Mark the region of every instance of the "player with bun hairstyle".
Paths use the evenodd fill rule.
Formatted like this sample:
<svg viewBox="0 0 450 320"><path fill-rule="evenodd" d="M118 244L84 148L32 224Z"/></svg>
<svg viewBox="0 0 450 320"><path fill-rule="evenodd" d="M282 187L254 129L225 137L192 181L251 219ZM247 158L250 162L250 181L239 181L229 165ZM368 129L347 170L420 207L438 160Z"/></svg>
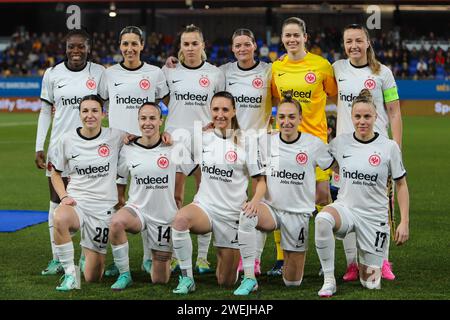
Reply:
<svg viewBox="0 0 450 320"><path fill-rule="evenodd" d="M278 106L276 118L280 133L270 135L266 168L267 190L263 200L258 204L256 212L246 212L241 215L239 226L239 247L243 258L244 274L244 279L234 295L247 295L258 288L253 267L256 251L256 229L266 232L281 230L281 245L284 251L283 280L286 286L300 286L302 281L309 235L309 219L315 210L315 200L316 166L326 170L334 163L333 157L329 154L327 145L317 137L310 134L298 131L302 118L302 109L300 103L292 97L289 91L283 94L283 98Z"/></svg>
<svg viewBox="0 0 450 320"><path fill-rule="evenodd" d="M54 211L60 202L59 198L53 187L50 180L53 152L57 143L63 134L81 126L79 114L79 106L81 98L90 94L97 94L98 84L105 67L89 61L91 49L91 37L84 29L75 29L68 32L65 37L66 57L64 61L46 70L43 77L40 98L42 102L37 128L36 143L36 153L35 162L38 169L46 169L50 194L50 201L48 221L51 246L53 257L46 268L40 273L44 275L53 275L63 271L61 264L57 258L54 246L53 231L53 221ZM46 159L44 148L46 137L51 124L51 132ZM63 172L61 176L66 186L68 182L67 173Z"/></svg>
<svg viewBox="0 0 450 320"><path fill-rule="evenodd" d="M380 134L388 138L388 128L390 124L393 139L402 148L402 119L397 86L391 70L376 59L371 43L369 34L366 28L360 25L352 24L343 29L343 44L347 58L334 62L333 67L338 86L337 109L337 135L353 132L354 128L351 119L351 106L353 101L362 89L368 89L372 94L377 114L374 130ZM343 277L344 281L355 281L358 277L355 234L351 232L343 241L347 262L347 271ZM395 276L392 271L391 265L388 260L390 239L386 239L387 242L381 277L388 280L394 280ZM388 191L390 200L389 213L391 229L392 235L395 228L394 209L394 196L392 179L388 179Z"/></svg>
<svg viewBox="0 0 450 320"><path fill-rule="evenodd" d="M119 38L119 45L121 53L123 57L123 61L106 69L104 75L101 80L99 93L103 100L107 100L109 105L108 109L109 127L116 128L122 130L134 135L140 135L141 132L138 123L138 110L142 104L147 102L157 104L169 94L169 89L167 85L165 76L159 67L148 64L142 61L140 56L145 44L144 39L144 33L139 27L133 26L127 26L120 31ZM143 244L143 259L141 268L148 273L150 273L151 267L151 249L147 241L148 237L146 229L141 233ZM123 207L125 201L125 192L127 181L123 179L118 179L117 184L119 195L119 201L117 208ZM105 276L118 276L119 272L116 266L112 264L105 270Z"/></svg>
<svg viewBox="0 0 450 320"><path fill-rule="evenodd" d="M192 203L179 210L172 225L173 239L173 247L180 264L181 274L177 288L172 291L177 294L187 294L195 290L195 285L192 268L192 244L190 233L203 234L213 231L217 257L216 277L219 285L230 287L234 285L237 280L237 268L239 261L238 230L239 218L241 210L248 213L254 212L266 189L263 166L257 156L246 150L236 117L236 111L234 97L228 92L218 92L213 96L210 108L212 121L215 128L202 133L202 154L199 160L202 177L200 187ZM247 189L250 176L257 180L256 191L251 200L247 202Z"/></svg>
<svg viewBox="0 0 450 320"><path fill-rule="evenodd" d="M326 59L307 51L306 44L308 38L305 21L296 17L289 17L282 23L282 41L287 53L282 59L274 62L272 66L272 93L275 98L281 99L284 92L292 90L293 98L302 104L302 121L298 130L318 137L327 144L327 125L325 109L327 98L337 95L337 88L332 67ZM325 205L329 203L329 177L327 173L317 167L316 178L316 205L318 212ZM275 231L274 236L277 247L277 263L269 273L279 275L283 257L280 245L280 238L279 233Z"/></svg>
<svg viewBox="0 0 450 320"><path fill-rule="evenodd" d="M55 211L54 218L54 230L55 252L64 269L65 273L62 283L55 289L59 291L68 291L80 288L80 281L74 263L74 249L71 237L74 232L81 230L81 239L80 243L86 260L84 273L84 277L87 282L97 282L102 278L109 239L109 224L118 200L115 182L117 175L117 166L118 158L125 132L111 128L102 128L101 124L104 117L103 107L101 98L96 95L88 95L83 97L79 106L79 115L83 126L66 132L57 143L54 154L54 159L51 180L55 190L61 202ZM66 169L70 180L66 187L60 173Z"/></svg>
<svg viewBox="0 0 450 320"><path fill-rule="evenodd" d="M350 232L355 232L359 262L359 276L361 284L368 289L381 289L381 270L390 230L388 221L389 199L386 193L386 186L390 174L394 177L401 217L401 221L395 232L394 239L397 245L405 243L409 237L409 195L406 180L406 172L403 166L401 152L397 143L374 131L377 113L373 98L369 90L363 89L353 102L350 110L355 131L337 136L330 144L330 151L338 163L341 187L336 201L323 209L315 218L315 244L324 275L324 284L317 294L322 297L329 297L336 293L336 282L334 276L335 236L342 239Z"/></svg>

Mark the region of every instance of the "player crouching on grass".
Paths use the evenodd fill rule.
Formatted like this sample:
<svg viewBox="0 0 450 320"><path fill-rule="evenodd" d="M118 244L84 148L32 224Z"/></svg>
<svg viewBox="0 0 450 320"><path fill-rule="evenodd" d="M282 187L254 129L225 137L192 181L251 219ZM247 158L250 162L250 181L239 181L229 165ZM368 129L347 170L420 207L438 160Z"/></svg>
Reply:
<svg viewBox="0 0 450 320"><path fill-rule="evenodd" d="M142 136L136 138L128 145L124 145L120 153L118 168L118 175L126 181L129 174L132 178L130 184L129 197L124 207L118 210L111 221L110 230L111 245L115 263L120 273L118 280L110 287L114 290L123 290L132 284L129 262L129 246L126 231L134 234L145 231L142 236L148 237L146 241L152 254L151 278L153 283L168 283L170 276L170 264L172 253L171 224L177 211L177 207L174 194L175 190L175 179L177 171L187 175L193 172L197 166L193 164L190 153L186 147L178 144L170 145L164 143L160 131L163 122L161 109L157 105L150 103L143 103L138 112L138 122Z"/></svg>
<svg viewBox="0 0 450 320"><path fill-rule="evenodd" d="M102 277L107 249L110 219L114 211L114 206L118 201L116 185L118 156L125 133L119 130L110 128L102 128L101 123L104 116L102 101L97 95L89 95L82 98L79 109L82 127L70 131L63 135L57 146L51 178L52 183L61 200L60 204L55 211L54 222L55 251L64 269L65 274L62 283L55 289L59 291L68 291L80 288L80 280L74 264L74 248L70 235L81 229L81 246L86 258L84 276L87 282L99 281ZM70 179L66 189L60 174L65 168L68 172Z"/></svg>
<svg viewBox="0 0 450 320"><path fill-rule="evenodd" d="M281 229L281 246L284 251L284 265L282 271L283 280L286 286L300 286L302 281L308 240L308 233L309 220L315 209L315 203L316 165L326 171L334 162L333 157L329 154L327 145L318 138L310 134L297 131L302 119L302 110L299 102L292 98L290 91L279 104L276 118L280 133L271 135L269 139L266 174L267 184L267 190L263 200L257 206L256 212L247 212L241 215L239 226L239 246L243 259L244 279L238 289L234 291L234 295L247 295L258 288L254 272L254 263L256 251L256 229L265 232Z"/></svg>
<svg viewBox="0 0 450 320"><path fill-rule="evenodd" d="M386 187L389 174L394 178L398 192L397 196L401 215L401 222L397 228L394 239L397 245L405 243L409 237L409 196L400 149L396 142L373 131L377 114L371 93L364 88L352 103L351 117L355 129L354 133L342 134L330 142L330 151L339 164L339 172L341 184L337 199L334 203L324 208L315 218L315 240L316 248L324 274L324 284L317 294L321 297L331 297L336 291L336 283L334 275L335 235L339 238L345 237L347 233L354 231L356 235L357 246L359 257L359 275L361 284L368 289L381 289L381 271L386 243L390 233L388 219L388 212L389 200L386 193Z"/></svg>

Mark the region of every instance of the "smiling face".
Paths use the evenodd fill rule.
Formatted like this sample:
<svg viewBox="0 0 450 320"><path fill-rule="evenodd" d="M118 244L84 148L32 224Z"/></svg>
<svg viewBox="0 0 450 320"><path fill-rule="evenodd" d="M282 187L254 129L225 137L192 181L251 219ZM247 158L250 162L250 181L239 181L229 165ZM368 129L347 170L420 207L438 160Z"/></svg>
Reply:
<svg viewBox="0 0 450 320"><path fill-rule="evenodd" d="M80 118L84 128L92 131L100 128L102 120L104 116L102 109L102 107L98 101L92 100L86 100L81 102L80 109Z"/></svg>
<svg viewBox="0 0 450 320"><path fill-rule="evenodd" d="M184 63L190 66L196 66L202 63L202 53L205 47L204 42L199 32L186 32L181 35L180 50L184 57Z"/></svg>
<svg viewBox="0 0 450 320"><path fill-rule="evenodd" d="M236 116L236 112L231 100L225 97L215 97L211 102L211 108L212 121L214 125L214 128L224 131L228 129L231 129L231 125L232 119Z"/></svg>
<svg viewBox="0 0 450 320"><path fill-rule="evenodd" d="M139 127L142 133L142 136L150 139L156 135L159 135L160 129L163 121L159 109L155 106L147 104L140 108L138 118Z"/></svg>
<svg viewBox="0 0 450 320"><path fill-rule="evenodd" d="M345 52L351 61L355 61L367 60L367 50L369 47L369 41L363 29L346 29L344 33L343 37Z"/></svg>
<svg viewBox="0 0 450 320"><path fill-rule="evenodd" d="M282 34L282 41L285 48L287 52L294 55L299 53L305 51L305 44L307 40L307 36L303 32L303 31L299 25L295 23L289 23L283 27Z"/></svg>
<svg viewBox="0 0 450 320"><path fill-rule="evenodd" d="M301 122L302 117L296 105L290 102L282 102L278 107L276 119L278 125L282 136L285 140L289 140L287 138L292 136L297 133L298 129L297 129Z"/></svg>
<svg viewBox="0 0 450 320"><path fill-rule="evenodd" d="M134 33L126 33L121 36L120 43L120 50L123 57L125 66L129 67L133 67L137 66L141 63L140 56L141 51L144 49L144 45L141 41L140 36Z"/></svg>
<svg viewBox="0 0 450 320"><path fill-rule="evenodd" d="M84 66L87 62L87 57L90 49L87 39L81 35L72 35L67 39L66 44L66 55L68 60L68 64L71 69L79 69Z"/></svg>
<svg viewBox="0 0 450 320"><path fill-rule="evenodd" d="M355 129L356 135L360 138L364 139L365 138L370 137L374 134L373 129L377 116L376 111L373 105L369 103L365 102L358 102L353 105L352 110L352 121Z"/></svg>
<svg viewBox="0 0 450 320"><path fill-rule="evenodd" d="M248 36L244 35L238 35L240 36L236 36L233 40L232 46L232 50L238 62L244 62L253 61L254 57L254 54L257 47L252 38Z"/></svg>

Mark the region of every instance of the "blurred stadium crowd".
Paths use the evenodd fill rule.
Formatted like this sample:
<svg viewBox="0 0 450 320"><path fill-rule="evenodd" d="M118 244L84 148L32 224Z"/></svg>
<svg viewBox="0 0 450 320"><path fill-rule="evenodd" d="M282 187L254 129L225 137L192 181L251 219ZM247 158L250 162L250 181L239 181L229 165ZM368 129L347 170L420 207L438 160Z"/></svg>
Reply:
<svg viewBox="0 0 450 320"><path fill-rule="evenodd" d="M379 60L390 68L397 79L450 79L450 46L443 48L436 46L409 47L401 40L400 31L381 32L379 36L371 38ZM0 52L0 64L1 76L42 76L46 68L63 60L65 56L64 33L47 33L37 34L22 30L13 34L10 40L10 45ZM344 58L342 43L342 34L338 29L326 29L309 33L308 48L313 53L321 55L331 62ZM176 55L175 40L173 36L153 32L148 34L145 49L143 53L142 60L155 65L162 66L168 55ZM113 32L94 33L91 60L107 66L120 62L122 57L118 49L117 35ZM230 43L231 39L206 39L208 60L216 66L233 60ZM273 61L284 53L279 36L272 36L270 44L266 44L263 40L258 39L259 59L265 61ZM439 40L449 43L449 39L435 39L434 33L423 36L419 36L413 40L417 43L428 43Z"/></svg>

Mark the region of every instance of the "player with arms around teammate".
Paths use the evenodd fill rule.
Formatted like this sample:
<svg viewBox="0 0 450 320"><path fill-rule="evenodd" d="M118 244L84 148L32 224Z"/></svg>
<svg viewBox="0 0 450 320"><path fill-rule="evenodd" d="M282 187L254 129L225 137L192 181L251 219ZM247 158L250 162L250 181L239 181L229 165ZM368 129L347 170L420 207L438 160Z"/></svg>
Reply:
<svg viewBox="0 0 450 320"><path fill-rule="evenodd" d="M187 145L193 154L194 136L194 127L196 123L202 127L207 125L211 120L211 115L209 107L212 98L215 93L224 90L224 75L218 68L206 61L205 44L201 29L194 25L187 25L181 33L179 41L180 48L177 59L181 62L176 64L174 68L163 67L163 71L166 77L170 90L170 99L168 105L169 112L166 122L165 130L172 134L174 141L184 141L183 144ZM196 270L200 273L208 273L212 271L207 260L207 254L212 234L198 235L198 254L196 264ZM175 196L178 208L183 206L186 176L178 172L177 177ZM200 183L201 173L194 173L197 189Z"/></svg>
<svg viewBox="0 0 450 320"><path fill-rule="evenodd" d="M58 143L55 151L51 181L60 199L61 203L55 211L54 220L54 229L55 251L65 271L64 281L55 289L59 291L68 291L81 287L76 275L74 261L74 249L71 234L81 229L81 244L86 261L85 265L84 276L87 282L99 281L102 277L109 236L109 223L118 199L115 183L117 172L118 157L125 133L116 129L101 127L101 122L104 116L101 99L96 95L89 95L82 98L79 111L82 127L70 131L64 134ZM71 179L66 188L60 173L66 169Z"/></svg>
<svg viewBox="0 0 450 320"><path fill-rule="evenodd" d="M126 232L137 233L147 228L146 234L151 238L147 240L152 251L152 259L151 278L153 283L168 283L170 276L170 262L172 250L171 225L177 211L174 195L176 171L179 170L188 175L198 166L194 166L187 148L178 149L175 145L167 145L162 142L160 131L163 122L161 109L156 104L146 103L141 106L138 119L141 132L141 136L132 141L130 145L124 145L120 153L118 169L118 175L122 177L131 176L131 184L127 203L112 218L110 228L110 236L114 261L120 272L119 279L110 287L114 290L123 290L132 284L128 255L129 247Z"/></svg>
<svg viewBox="0 0 450 320"><path fill-rule="evenodd" d="M371 289L381 289L381 269L390 231L388 221L388 209L389 201L386 191L386 186L389 175L393 177L398 191L397 195L401 217L401 221L395 232L394 240L398 246L404 243L409 239L409 195L406 180L406 172L402 163L401 151L397 143L374 131L374 127L377 116L377 110L369 90L363 89L355 99L352 106L352 119L355 129L353 133L339 135L330 144L330 151L339 164L339 170L341 186L337 199L333 204L326 206L315 218L315 238L316 248L324 274L324 284L317 294L322 297L331 297L336 291L336 282L334 276L335 235L339 238L343 238L350 232L355 232L359 258L359 275L361 284L365 287Z"/></svg>
<svg viewBox="0 0 450 320"><path fill-rule="evenodd" d="M46 70L43 78L40 98L42 101L37 128L35 164L40 169L46 169L50 192L50 203L48 219L50 238L53 257L46 269L42 271L42 275L52 275L63 270L55 252L53 234L53 221L54 211L60 202L59 198L52 185L50 179L52 164L52 153L63 134L80 126L79 107L81 98L89 94L97 94L99 80L104 70L103 66L88 61L90 50L90 36L83 30L70 30L65 37L66 53L66 60ZM46 162L44 148L45 141L50 124L52 125L51 133ZM68 184L67 173L63 171L62 176L64 184ZM52 120L53 110L54 115Z"/></svg>
<svg viewBox="0 0 450 320"><path fill-rule="evenodd" d="M195 285L192 268L192 245L190 233L203 234L213 231L214 235L214 245L217 250L217 264L216 275L218 284L230 287L234 285L237 279L236 269L239 261L238 238L238 228L240 211L254 212L258 203L264 194L266 187L263 167L255 154L250 154L246 149L237 124L234 98L229 92L217 92L211 102L211 112L214 129L203 134L201 163L200 167L202 176L200 187L192 203L179 210L172 225L174 250L179 261L182 274L179 279L179 284L173 292L177 294L186 294L195 290ZM250 176L256 178L257 184L255 193L251 201L247 202L247 187Z"/></svg>
<svg viewBox="0 0 450 320"><path fill-rule="evenodd" d="M138 116L138 110L142 104L148 102L153 103L157 103L169 93L165 77L160 68L141 61L140 55L144 48L144 33L140 28L133 26L127 26L120 31L119 38L120 50L124 60L120 63L107 68L101 80L99 93L103 100L109 100L108 114L110 127L122 130L137 136L141 133L137 120ZM149 273L151 266L150 246L146 241L145 230L142 234L144 252L143 257L142 269ZM118 179L119 203L120 208L125 202L125 189L127 182L123 179ZM117 268L113 264L106 269L105 276L117 276L119 273Z"/></svg>
<svg viewBox="0 0 450 320"><path fill-rule="evenodd" d="M311 53L306 50L307 35L305 21L296 17L290 17L283 22L282 27L282 41L287 53L281 61L275 61L272 66L272 93L274 97L280 99L284 92L292 90L292 97L302 105L302 120L299 129L299 131L311 134L319 138L325 143L327 143L327 125L325 109L327 97L334 97L337 93L337 88L332 67L328 61L320 56ZM323 206L329 203L329 177L326 172L317 167L316 178L316 206L319 212ZM279 236L276 231L274 234L277 245L277 260L282 259L282 252L279 246Z"/></svg>
<svg viewBox="0 0 450 320"><path fill-rule="evenodd" d="M333 157L329 154L327 145L318 138L308 133L299 132L298 128L302 120L302 110L299 103L286 93L284 98L278 106L276 118L280 133L271 135L268 149L266 178L267 182L267 189L264 199L257 207L257 212L251 212L241 215L239 226L239 245L243 262L245 276L240 286L233 294L238 295L247 295L258 288L253 269L256 250L255 244L256 238L256 229L266 232L281 229L281 245L284 250L283 280L286 286L300 286L302 281L309 233L309 218L315 210L315 177L316 167L319 166L324 170L328 169L334 162Z"/></svg>
<svg viewBox="0 0 450 320"><path fill-rule="evenodd" d="M351 118L351 109L352 103L362 89L368 89L372 94L377 113L377 118L375 124L375 131L388 138L388 128L390 123L393 140L402 148L402 117L396 83L391 70L377 61L372 47L367 29L360 25L353 24L345 28L343 35L344 48L348 58L334 62L333 67L338 86L337 117L337 135L350 133L354 130ZM356 260L356 242L354 233L349 233L343 241L347 262L347 271L344 277L344 281L353 281L358 279L358 270ZM390 239L388 237L385 251L386 255L383 262L382 277L388 280L394 280L395 276L392 272L391 265L388 260ZM390 216L393 215L394 199L392 184L392 179L389 178ZM393 224L392 217L389 222Z"/></svg>

